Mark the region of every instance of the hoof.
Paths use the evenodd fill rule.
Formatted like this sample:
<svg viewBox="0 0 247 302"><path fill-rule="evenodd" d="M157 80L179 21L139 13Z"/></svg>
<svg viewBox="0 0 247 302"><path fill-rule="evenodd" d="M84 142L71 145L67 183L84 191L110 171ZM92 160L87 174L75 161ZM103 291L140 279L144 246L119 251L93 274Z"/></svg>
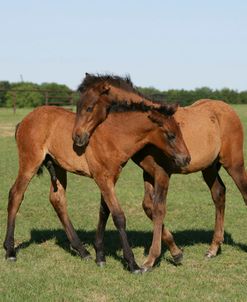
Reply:
<svg viewBox="0 0 247 302"><path fill-rule="evenodd" d="M16 253L17 252L13 249L14 250L8 251L6 253L5 258L8 262L9 261L13 262L17 260Z"/></svg>
<svg viewBox="0 0 247 302"><path fill-rule="evenodd" d="M106 266L106 262L104 261L98 261L100 262L96 262L97 266L101 268L105 267Z"/></svg>
<svg viewBox="0 0 247 302"><path fill-rule="evenodd" d="M74 248L71 244L70 247L71 252L81 257L82 259L87 261L88 260L92 259L91 255L90 254L85 248L83 249L78 249Z"/></svg>
<svg viewBox="0 0 247 302"><path fill-rule="evenodd" d="M141 266L141 273L142 273L145 274L143 273L151 272L153 269L153 267L147 267L143 266L142 268Z"/></svg>
<svg viewBox="0 0 247 302"><path fill-rule="evenodd" d="M5 257L7 261L12 262L16 262L17 261L17 257L15 256L11 256L9 257L7 256Z"/></svg>
<svg viewBox="0 0 247 302"><path fill-rule="evenodd" d="M205 254L205 259L207 259L208 260L213 258L217 256L213 253L209 251L208 250Z"/></svg>
<svg viewBox="0 0 247 302"><path fill-rule="evenodd" d="M172 256L173 260L175 265L181 265L182 263L183 257L183 253L179 253L179 254Z"/></svg>
<svg viewBox="0 0 247 302"><path fill-rule="evenodd" d="M131 266L127 266L128 270L133 274L141 274L142 273L142 269L135 263L134 265L130 267Z"/></svg>
<svg viewBox="0 0 247 302"><path fill-rule="evenodd" d="M137 269L135 269L130 272L133 274L137 274L135 275L139 274L142 274L143 272L141 268Z"/></svg>
<svg viewBox="0 0 247 302"><path fill-rule="evenodd" d="M88 255L82 256L81 256L84 261L88 261L92 260L92 257L89 253Z"/></svg>

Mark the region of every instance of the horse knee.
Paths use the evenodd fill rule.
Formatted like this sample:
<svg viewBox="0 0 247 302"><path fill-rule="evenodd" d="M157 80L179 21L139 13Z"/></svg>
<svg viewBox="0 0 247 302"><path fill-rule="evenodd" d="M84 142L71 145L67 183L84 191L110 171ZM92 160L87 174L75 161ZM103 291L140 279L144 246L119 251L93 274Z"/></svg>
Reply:
<svg viewBox="0 0 247 302"><path fill-rule="evenodd" d="M49 194L51 195L50 196L49 198L51 203L53 207L59 216L60 215L64 212L64 210L65 204L64 199L62 195L62 194L59 193L61 192L53 192Z"/></svg>
<svg viewBox="0 0 247 302"><path fill-rule="evenodd" d="M224 185L220 185L218 186L212 190L212 195L214 202L218 204L223 205L225 204L225 197L226 189Z"/></svg>
<svg viewBox="0 0 247 302"><path fill-rule="evenodd" d="M147 204L144 202L143 202L142 206L144 211L148 218L152 219L152 207Z"/></svg>
<svg viewBox="0 0 247 302"><path fill-rule="evenodd" d="M126 227L126 220L125 216L123 212L118 212L120 213L116 213L112 214L113 221L117 229L125 229Z"/></svg>

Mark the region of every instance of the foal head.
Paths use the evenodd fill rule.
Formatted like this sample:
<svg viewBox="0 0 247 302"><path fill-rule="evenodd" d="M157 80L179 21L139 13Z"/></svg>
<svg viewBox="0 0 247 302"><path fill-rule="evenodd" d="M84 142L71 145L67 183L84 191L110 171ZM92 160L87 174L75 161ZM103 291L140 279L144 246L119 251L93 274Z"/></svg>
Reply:
<svg viewBox="0 0 247 302"><path fill-rule="evenodd" d="M81 147L87 145L89 138L95 129L100 123L106 119L107 113L107 103L104 99L103 94L98 94L92 89L88 90L90 91L85 92L81 95L80 100L77 105L76 119L73 131L72 137L76 145Z"/></svg>
<svg viewBox="0 0 247 302"><path fill-rule="evenodd" d="M175 163L179 167L188 165L191 159L189 152L185 143L179 126L173 116L177 109L177 105L162 105L160 109L161 113L156 110L151 110L148 116L149 119L158 126L156 132L158 132L159 138L157 142L156 141L156 146L162 150L166 155L168 157L172 159Z"/></svg>
<svg viewBox="0 0 247 302"><path fill-rule="evenodd" d="M114 98L113 94L110 93L112 81L113 81L115 85L119 81L123 79L119 77L107 76L97 76L91 75L86 73L86 77L78 89L81 94L80 99L77 104L77 108L76 119L73 131L72 137L76 145L81 146L81 147L87 145L90 137L96 127L102 122L106 119L108 106L113 100Z"/></svg>
<svg viewBox="0 0 247 302"><path fill-rule="evenodd" d="M78 89L81 94L80 99L77 104L77 108L76 121L74 127L72 136L75 144L82 147L87 144L92 133L97 126L106 119L109 106L111 106L113 101L118 102L141 102L144 98L135 88L129 76L121 77L114 75L95 75L86 73L85 77Z"/></svg>

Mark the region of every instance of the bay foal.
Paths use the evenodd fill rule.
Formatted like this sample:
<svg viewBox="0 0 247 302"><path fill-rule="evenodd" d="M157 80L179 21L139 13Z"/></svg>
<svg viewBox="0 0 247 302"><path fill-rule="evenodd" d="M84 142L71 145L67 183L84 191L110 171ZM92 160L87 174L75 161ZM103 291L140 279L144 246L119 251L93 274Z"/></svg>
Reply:
<svg viewBox="0 0 247 302"><path fill-rule="evenodd" d="M27 115L19 125L16 131L16 139L19 157L19 173L9 193L7 230L4 245L7 259L16 260L16 254L14 246L14 232L16 215L22 201L29 182L43 164L49 168L52 176L50 191L50 200L64 228L72 247L77 251L82 258L88 257L89 254L79 239L68 215L65 194L67 182L66 171L93 178L97 184L102 194L102 203L106 204L111 213L115 225L119 232L123 250L124 257L131 272L140 272L139 266L135 262L133 253L129 245L125 229L126 220L115 193L114 187L122 168L131 156L148 144L153 144L179 165L186 165L189 161L189 154L183 140L179 127L172 116L177 108L170 106L163 106L158 112L143 104L136 106L125 104L126 105L110 108L111 112L108 117L97 129L92 136L89 144L86 149L74 145L71 135L75 121L75 114L62 108L45 106L37 108ZM176 142L169 140L167 133L177 137Z"/></svg>
<svg viewBox="0 0 247 302"><path fill-rule="evenodd" d="M223 101L205 100L198 101L187 107L179 107L173 116L180 127L185 142L191 157L190 165L181 168L177 165L155 147L147 145L131 158L144 169L144 176L145 194L143 202L143 207L148 217L154 221L154 229L157 222L157 213L165 203L170 178L172 174L177 173L186 174L201 171L204 180L210 189L216 212L214 234L211 244L206 254L207 258L215 257L224 238L225 185L218 173L222 165L235 182L245 201L247 204L247 176L244 168L243 147L243 130L240 120L232 108ZM158 108L161 104L153 102L146 98L137 91L129 78L107 75L93 75L87 74L79 88L81 98L77 105L77 115L73 133L73 137L76 144L87 144L90 137L97 127L107 116L107 107L113 102L141 103ZM162 238L167 245L175 261L181 261L182 252L176 245L170 232L163 227ZM151 248L147 259L143 266L145 270L152 267L161 250L160 245L156 244ZM102 255L102 244L96 245L96 251ZM103 242L103 229L97 231L101 235L98 241ZM107 220L106 216L100 215L100 220ZM173 135L169 135L171 140L177 140ZM157 241L161 238L152 238ZM98 224L104 229L103 224Z"/></svg>

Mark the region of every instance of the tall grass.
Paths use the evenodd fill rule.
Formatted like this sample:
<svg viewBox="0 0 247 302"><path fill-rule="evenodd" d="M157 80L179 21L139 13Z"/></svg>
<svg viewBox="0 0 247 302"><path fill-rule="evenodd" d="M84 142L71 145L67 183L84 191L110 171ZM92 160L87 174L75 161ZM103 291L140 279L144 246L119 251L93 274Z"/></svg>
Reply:
<svg viewBox="0 0 247 302"><path fill-rule="evenodd" d="M46 172L43 177L35 177L30 184L17 218L15 238L18 248L18 260L14 263L6 262L4 250L0 250L0 301L165 301L246 301L247 291L246 283L247 273L247 212L241 196L230 177L222 170L221 175L227 187L227 200L225 226L225 243L222 247L222 253L212 260L204 260L204 254L211 240L214 223L214 207L207 187L203 181L200 173L192 174L187 176L177 175L172 176L168 197L168 210L166 218L166 225L173 233L177 244L184 248L184 258L183 265L176 267L172 264L170 255L163 246L162 255L153 271L144 275L132 275L124 268L118 235L110 218L107 227L106 238L107 265L103 269L96 266L94 261L83 261L77 256L70 252L67 238L53 209L48 200L49 186L49 178ZM137 261L140 265L144 259L152 240L152 224L145 216L141 206L143 192L142 171L130 161L123 171L117 186L117 194L127 217L128 235ZM67 196L69 214L82 241L86 243L93 257L95 256L93 245L99 205L99 190L92 180L69 174ZM4 240L6 225L6 212L8 192L17 174L18 162L14 136L0 136L0 242ZM22 110L14 117L11 111L0 109L0 125L8 124L12 126L26 114L27 110ZM244 125L247 139L247 105L234 106ZM244 155L247 161L247 148Z"/></svg>

